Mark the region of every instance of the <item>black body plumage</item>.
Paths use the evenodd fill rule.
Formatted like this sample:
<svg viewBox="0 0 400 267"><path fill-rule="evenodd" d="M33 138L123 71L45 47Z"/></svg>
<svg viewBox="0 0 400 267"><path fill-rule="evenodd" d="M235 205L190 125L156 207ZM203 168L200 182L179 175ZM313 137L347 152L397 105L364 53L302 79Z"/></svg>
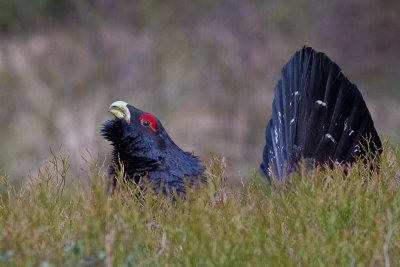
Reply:
<svg viewBox="0 0 400 267"><path fill-rule="evenodd" d="M122 118L106 121L101 128L101 134L108 140L109 140L114 148L112 155L112 160L109 171L115 187L116 179L115 168L121 169L122 165L126 179L133 180L136 184L140 184L142 179L150 182L156 192L161 193L165 195L176 194L183 196L186 194L185 184L191 185L206 181L203 175L203 167L198 158L191 153L185 152L176 145L169 136L158 119L152 117L156 120L154 130L143 126L140 122L141 115L148 114L130 105L127 105L130 115L130 122Z"/></svg>
<svg viewBox="0 0 400 267"><path fill-rule="evenodd" d="M263 158L260 168L262 173L269 179L273 176L281 180L297 168L297 163L303 158L313 164L320 164L336 162L344 164L351 164L359 157L365 156L367 152L374 153L380 153L382 145L367 107L358 88L343 75L339 67L324 54L315 52L312 48L305 47L296 53L284 67L281 74L281 78L275 88L275 98L273 102L272 117L267 126L266 133L266 143L263 153Z"/></svg>

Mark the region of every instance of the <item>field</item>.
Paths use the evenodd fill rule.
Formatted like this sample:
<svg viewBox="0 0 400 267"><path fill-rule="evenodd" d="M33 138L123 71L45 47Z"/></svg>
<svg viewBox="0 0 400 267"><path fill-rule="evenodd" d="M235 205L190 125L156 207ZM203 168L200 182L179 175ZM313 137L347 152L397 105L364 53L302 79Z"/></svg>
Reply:
<svg viewBox="0 0 400 267"><path fill-rule="evenodd" d="M400 266L400 22L400 1L299 0L295 1L258 0L244 1L172 1L148 0L143 1L15 0L0 0L0 266L291 266ZM265 129L271 114L275 86L280 78L282 68L295 52L305 45L325 53L342 68L342 72L360 89L380 137L387 138L379 172L371 172L361 163L346 172L342 169L305 171L293 175L284 183L269 184L257 171L265 143ZM144 194L131 186L123 185L118 193L110 197L105 193L106 159L113 147L98 133L102 123L111 117L107 108L116 100L123 100L157 117L175 143L184 150L196 153L207 168L208 187L192 190L187 201L174 203L167 199Z"/></svg>
<svg viewBox="0 0 400 267"><path fill-rule="evenodd" d="M51 159L19 191L9 183L10 177L1 177L0 222L0 265L5 266L262 266L400 266L400 198L400 149L386 144L382 157L379 173L369 171L360 163L354 165L346 176L341 168L323 171L320 167L311 172L303 171L290 177L286 183L267 184L258 174L253 174L243 185L236 187L229 186L229 179L224 174L224 158L212 158L207 163L208 187L191 191L188 201L173 203L167 199L150 195L142 195L131 186L122 187L118 193L109 198L104 191L104 165L96 160L88 162L88 175L82 182L68 186L70 162L68 155L53 152Z"/></svg>

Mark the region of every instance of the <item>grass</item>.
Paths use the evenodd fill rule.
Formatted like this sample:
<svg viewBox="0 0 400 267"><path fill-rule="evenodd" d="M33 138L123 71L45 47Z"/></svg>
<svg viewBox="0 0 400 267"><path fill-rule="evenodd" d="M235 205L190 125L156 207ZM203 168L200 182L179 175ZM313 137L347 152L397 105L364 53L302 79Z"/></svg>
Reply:
<svg viewBox="0 0 400 267"><path fill-rule="evenodd" d="M52 153L53 157L29 183L19 190L12 188L7 177L1 177L0 222L0 265L7 266L230 266L400 266L400 175L400 148L387 147L384 152L379 173L370 173L361 163L354 165L346 177L340 168L324 171L319 169L294 175L284 184L269 185L261 178L255 175L239 188L231 188L225 184L223 159L212 159L208 164L209 187L191 191L189 201L172 205L170 201L150 195L139 199L132 196L134 189L126 187L110 198L105 193L102 172L104 168L92 161L87 179L89 186L83 186L77 183L71 189L64 189L70 162L68 157Z"/></svg>

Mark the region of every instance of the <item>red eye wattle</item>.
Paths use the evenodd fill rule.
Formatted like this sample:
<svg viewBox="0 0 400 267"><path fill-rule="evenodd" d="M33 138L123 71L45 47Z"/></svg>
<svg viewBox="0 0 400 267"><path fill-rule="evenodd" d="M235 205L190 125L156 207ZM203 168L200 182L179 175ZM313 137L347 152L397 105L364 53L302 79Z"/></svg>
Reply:
<svg viewBox="0 0 400 267"><path fill-rule="evenodd" d="M143 114L139 117L141 125L145 127L149 127L153 132L156 132L156 121L155 117L151 114L150 114L146 113L148 114Z"/></svg>

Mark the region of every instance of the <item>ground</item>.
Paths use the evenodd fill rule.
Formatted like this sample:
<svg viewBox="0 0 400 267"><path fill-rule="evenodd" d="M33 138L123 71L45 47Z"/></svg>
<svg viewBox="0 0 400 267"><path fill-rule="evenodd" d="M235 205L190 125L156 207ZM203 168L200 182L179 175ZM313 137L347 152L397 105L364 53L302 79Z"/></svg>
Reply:
<svg viewBox="0 0 400 267"><path fill-rule="evenodd" d="M319 168L312 172L302 172L289 178L287 182L270 184L256 174L249 175L249 181L238 187L231 187L225 184L229 178L224 175L224 158L210 159L207 164L208 187L191 191L187 201L174 204L169 200L149 195L142 196L131 186L122 187L120 191L111 197L107 196L104 189L104 166L98 161L88 162L88 176L80 182L68 187L68 171L70 160L66 155L55 153L45 166L19 191L8 184L9 177L2 177L2 193L0 203L0 265L7 266L180 266L359 266L396 266L400 264L399 250L400 246L400 203L398 199L400 191L400 150L386 145L379 171L371 173L362 163L355 164L346 175L339 166L333 170L323 170Z"/></svg>

